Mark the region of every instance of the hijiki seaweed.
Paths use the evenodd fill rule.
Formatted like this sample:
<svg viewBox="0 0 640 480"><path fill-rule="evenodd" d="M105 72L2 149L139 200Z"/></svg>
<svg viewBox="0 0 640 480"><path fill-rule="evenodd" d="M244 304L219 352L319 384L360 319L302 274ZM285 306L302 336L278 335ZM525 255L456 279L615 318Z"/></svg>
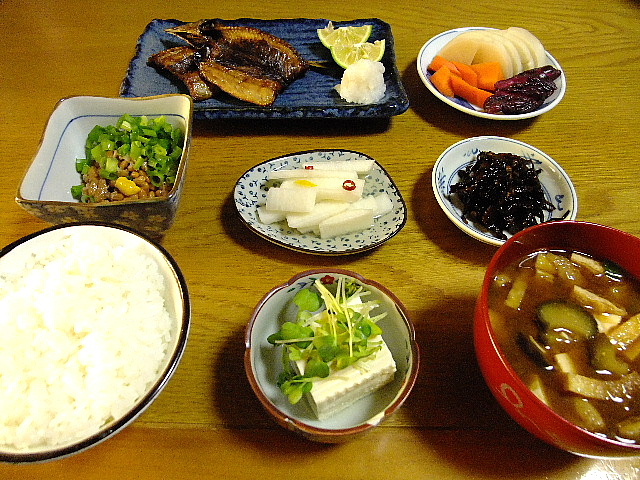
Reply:
<svg viewBox="0 0 640 480"><path fill-rule="evenodd" d="M552 212L555 208L545 197L538 176L541 170L536 168L532 160L510 153L479 152L472 164L458 172L460 181L450 187L450 194L457 196L462 206L462 216L464 220L480 224L498 238L507 239L505 232L512 234L544 221L545 212Z"/></svg>

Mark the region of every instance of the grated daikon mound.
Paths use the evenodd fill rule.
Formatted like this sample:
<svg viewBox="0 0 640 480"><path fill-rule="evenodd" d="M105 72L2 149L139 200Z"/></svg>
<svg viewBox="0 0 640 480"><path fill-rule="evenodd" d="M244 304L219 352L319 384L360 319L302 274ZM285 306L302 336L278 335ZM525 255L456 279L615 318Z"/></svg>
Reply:
<svg viewBox="0 0 640 480"><path fill-rule="evenodd" d="M335 88L342 98L347 101L352 103L367 104L375 103L381 100L384 96L386 91L386 87L383 76L385 69L384 65L380 62L375 62L368 59L361 59L350 66L344 71L341 82Z"/></svg>
<svg viewBox="0 0 640 480"><path fill-rule="evenodd" d="M115 247L105 240L95 236L81 238L71 236L35 252L22 267L0 275L0 393L0 445L17 450L67 444L98 432L109 421L120 418L131 409L156 379L167 350L173 321L164 304L164 280L155 259L137 249L124 246Z"/></svg>

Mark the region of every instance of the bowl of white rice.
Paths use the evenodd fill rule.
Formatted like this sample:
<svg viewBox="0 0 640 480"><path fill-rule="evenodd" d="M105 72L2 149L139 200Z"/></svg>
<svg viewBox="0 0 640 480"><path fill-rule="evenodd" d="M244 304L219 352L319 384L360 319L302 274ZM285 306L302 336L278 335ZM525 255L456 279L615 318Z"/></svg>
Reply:
<svg viewBox="0 0 640 480"><path fill-rule="evenodd" d="M176 262L162 246L125 227L95 223L57 225L23 238L0 250L0 393L0 461L19 463L52 460L81 452L116 434L146 410L162 391L176 370L186 347L190 324L190 303L186 282Z"/></svg>

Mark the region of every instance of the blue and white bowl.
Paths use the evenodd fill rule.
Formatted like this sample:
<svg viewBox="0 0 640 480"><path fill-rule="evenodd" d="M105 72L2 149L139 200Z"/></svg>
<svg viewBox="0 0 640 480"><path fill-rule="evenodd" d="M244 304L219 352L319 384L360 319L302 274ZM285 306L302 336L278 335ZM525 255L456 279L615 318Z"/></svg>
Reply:
<svg viewBox="0 0 640 480"><path fill-rule="evenodd" d="M556 209L552 212L545 212L544 222L557 219L575 220L578 208L578 198L570 177L555 160L540 150L523 142L509 138L494 136L480 136L463 140L452 145L441 154L434 165L432 173L432 185L436 200L447 216L458 228L467 234L485 243L498 246L502 245L506 240L497 237L483 227L463 218L461 207L449 195L451 186L459 182L459 171L466 168L474 161L477 154L483 151L490 151L496 153L512 153L532 160L540 171L539 178L545 197ZM505 232L507 239L512 236Z"/></svg>
<svg viewBox="0 0 640 480"><path fill-rule="evenodd" d="M377 161L366 179L364 195L385 191L389 196L393 205L392 211L375 219L374 227L359 232L333 238L323 239L313 234L302 234L288 227L285 222L266 224L259 221L256 208L266 202L266 193L269 187L268 176L269 172L274 170L299 168L303 163L336 160L372 160L368 155L348 150L315 150L295 153L272 159L262 163L247 171L237 182L234 192L235 205L244 224L256 234L274 243L296 251L320 255L340 255L357 253L378 247L399 233L407 222L407 207L399 189L385 169Z"/></svg>
<svg viewBox="0 0 640 480"><path fill-rule="evenodd" d="M132 228L154 238L160 238L174 224L184 188L188 158L190 151L193 102L190 96L178 94L138 98L103 97L95 96L74 96L61 99L55 106L44 131L40 145L21 183L15 199L18 204L31 214L53 224L93 221L107 222ZM100 203L82 203L72 197L70 189L81 182L81 176L76 170L75 159L85 157L85 145L88 133L97 125L114 125L123 114L152 117L165 116L174 127L180 127L184 132L183 152L174 185L167 196L133 201Z"/></svg>

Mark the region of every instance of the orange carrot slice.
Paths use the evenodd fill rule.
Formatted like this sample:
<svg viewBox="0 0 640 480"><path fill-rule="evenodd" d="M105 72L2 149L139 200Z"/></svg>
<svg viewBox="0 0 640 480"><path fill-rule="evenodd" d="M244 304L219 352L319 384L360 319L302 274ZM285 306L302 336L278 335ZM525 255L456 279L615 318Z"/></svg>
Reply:
<svg viewBox="0 0 640 480"><path fill-rule="evenodd" d="M486 90L494 90L496 81L505 79L505 75L499 62L485 62L483 63L474 64L470 66L477 74L477 87Z"/></svg>
<svg viewBox="0 0 640 480"><path fill-rule="evenodd" d="M438 71L442 66L447 66L451 72L459 75L460 73L455 65L451 62L442 56L436 55L427 69L434 71Z"/></svg>
<svg viewBox="0 0 640 480"><path fill-rule="evenodd" d="M431 77L431 81L438 90L444 95L452 97L454 96L454 91L452 87L451 79L454 77L459 78L456 74L452 73L448 66L441 66Z"/></svg>
<svg viewBox="0 0 640 480"><path fill-rule="evenodd" d="M457 68L460 73L461 78L471 85L477 87L478 85L478 75L474 69L469 65L460 62L452 61L450 62Z"/></svg>
<svg viewBox="0 0 640 480"><path fill-rule="evenodd" d="M482 89L472 86L461 78L454 75L450 76L450 84L455 95L465 99L475 105L482 108L487 98L491 96L492 93Z"/></svg>

